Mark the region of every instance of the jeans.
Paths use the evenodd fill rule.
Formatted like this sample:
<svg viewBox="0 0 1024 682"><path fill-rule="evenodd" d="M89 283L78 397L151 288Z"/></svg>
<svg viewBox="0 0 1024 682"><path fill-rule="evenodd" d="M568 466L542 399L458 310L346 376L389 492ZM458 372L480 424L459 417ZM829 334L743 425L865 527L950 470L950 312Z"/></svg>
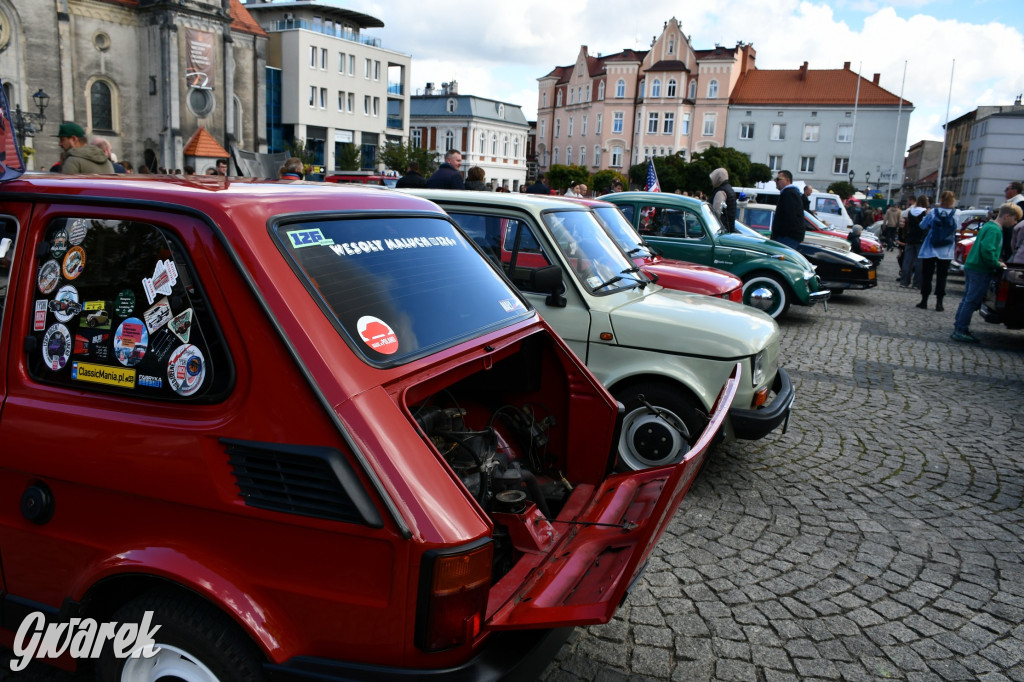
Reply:
<svg viewBox="0 0 1024 682"><path fill-rule="evenodd" d="M922 300L925 301L932 292L932 276L935 272L936 285L935 290L936 297L940 299L944 297L948 270L951 261L949 260L934 258L921 259L921 286Z"/></svg>
<svg viewBox="0 0 1024 682"><path fill-rule="evenodd" d="M774 240L786 246L795 250L799 250L798 249L800 242L799 242L791 237L785 236L774 238Z"/></svg>
<svg viewBox="0 0 1024 682"><path fill-rule="evenodd" d="M910 286L918 259L917 257L920 249L920 244L908 244L905 248L903 257L900 283L904 286Z"/></svg>
<svg viewBox="0 0 1024 682"><path fill-rule="evenodd" d="M973 314L980 306L988 290L991 278L991 273L968 270L964 270L965 287L964 294L956 313L954 324L954 332L964 333L968 331Z"/></svg>

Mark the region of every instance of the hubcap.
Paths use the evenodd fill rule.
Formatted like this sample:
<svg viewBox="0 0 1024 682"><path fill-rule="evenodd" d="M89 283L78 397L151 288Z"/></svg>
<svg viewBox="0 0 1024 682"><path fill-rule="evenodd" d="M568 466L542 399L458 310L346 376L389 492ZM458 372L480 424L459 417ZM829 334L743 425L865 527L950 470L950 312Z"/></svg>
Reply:
<svg viewBox="0 0 1024 682"><path fill-rule="evenodd" d="M150 658L128 658L122 670L121 682L169 682L173 681L190 682L219 682L217 676L195 657L176 647L158 643L153 646L159 650Z"/></svg>
<svg viewBox="0 0 1024 682"><path fill-rule="evenodd" d="M679 462L691 447L680 430L686 430L685 424L674 414L663 409L663 416L651 415L647 408L642 407L635 410L627 416L620 441L620 455L630 469L637 470Z"/></svg>
<svg viewBox="0 0 1024 682"><path fill-rule="evenodd" d="M764 311L770 311L775 305L775 295L773 290L763 286L759 286L749 292L748 299L749 305Z"/></svg>

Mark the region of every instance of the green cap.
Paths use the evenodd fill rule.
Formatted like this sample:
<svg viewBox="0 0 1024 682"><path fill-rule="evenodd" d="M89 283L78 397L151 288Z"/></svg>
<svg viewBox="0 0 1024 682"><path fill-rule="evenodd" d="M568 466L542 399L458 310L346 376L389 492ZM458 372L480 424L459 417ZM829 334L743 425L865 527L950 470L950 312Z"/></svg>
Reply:
<svg viewBox="0 0 1024 682"><path fill-rule="evenodd" d="M78 124L74 122L70 122L66 121L61 124L58 131L57 137L74 137L85 138L86 134L83 128Z"/></svg>

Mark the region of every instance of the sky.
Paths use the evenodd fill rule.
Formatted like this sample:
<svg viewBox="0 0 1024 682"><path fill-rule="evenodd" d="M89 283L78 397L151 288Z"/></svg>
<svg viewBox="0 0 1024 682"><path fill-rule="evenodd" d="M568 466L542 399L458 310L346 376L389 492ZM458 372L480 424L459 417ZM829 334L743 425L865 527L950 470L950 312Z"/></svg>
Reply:
<svg viewBox="0 0 1024 682"><path fill-rule="evenodd" d="M867 79L879 72L881 87L912 102L907 145L923 140L941 140L944 121L953 119L982 105L1010 105L1024 90L1024 23L1020 0L736 0L728 2L631 3L606 0L488 2L459 0L320 0L380 18L386 27L363 32L381 39L382 46L412 56L412 94L421 93L426 83L458 82L459 92L520 105L528 120L536 120L538 79L555 67L573 64L583 44L591 55L615 53L627 48L645 51L673 13L695 49L711 49L717 44L733 46L739 41L753 43L760 69L797 69L807 60L811 69L839 69L847 61Z"/></svg>

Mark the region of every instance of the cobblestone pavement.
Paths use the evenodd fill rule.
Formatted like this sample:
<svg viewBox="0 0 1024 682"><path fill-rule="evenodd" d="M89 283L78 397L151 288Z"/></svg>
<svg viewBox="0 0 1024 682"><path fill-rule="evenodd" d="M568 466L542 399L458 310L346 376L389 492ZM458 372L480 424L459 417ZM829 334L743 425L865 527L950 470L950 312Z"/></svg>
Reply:
<svg viewBox="0 0 1024 682"><path fill-rule="evenodd" d="M798 390L788 433L719 447L705 466L653 556L645 574L611 624L577 630L544 675L547 681L585 680L772 681L793 680L1024 680L1024 458L1024 420L1018 420L1024 395L1024 332L987 324L976 313L972 329L981 345L959 344L948 339L963 287L962 279L950 278L944 312L915 309L920 294L897 287L894 251L881 263L879 288L838 297L825 309L793 308L782 324L784 363Z"/></svg>
<svg viewBox="0 0 1024 682"><path fill-rule="evenodd" d="M1024 331L1008 331L975 318L972 328L982 345L960 345L948 339L963 280L951 278L945 312L916 310L917 294L896 287L894 253L882 262L879 288L838 297L825 309L793 308L782 324L784 362L797 387L797 402L787 433L719 447L698 478L638 584L611 624L578 630L543 676L550 682L585 680L646 680L770 682L788 680L1024 680L1024 512L1022 508L1024 420L1016 420L1024 400ZM34 674L16 676L20 680L71 680L33 665Z"/></svg>

